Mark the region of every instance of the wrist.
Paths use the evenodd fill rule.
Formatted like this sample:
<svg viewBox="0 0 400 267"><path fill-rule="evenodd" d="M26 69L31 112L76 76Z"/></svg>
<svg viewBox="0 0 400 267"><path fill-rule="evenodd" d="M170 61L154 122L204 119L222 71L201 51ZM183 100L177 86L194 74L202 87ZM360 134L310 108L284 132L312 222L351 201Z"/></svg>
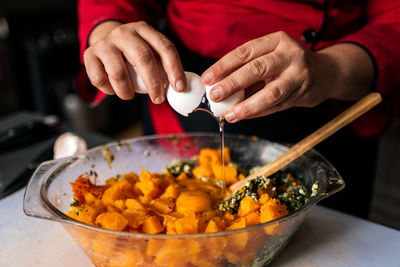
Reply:
<svg viewBox="0 0 400 267"><path fill-rule="evenodd" d="M88 38L88 46L90 46L97 42L99 40L103 38L107 35L113 30L122 24L121 22L113 20L106 20L96 25L92 30Z"/></svg>
<svg viewBox="0 0 400 267"><path fill-rule="evenodd" d="M347 101L357 100L372 90L374 75L374 68L373 63L369 55L361 48L352 44L343 43L332 46L317 52L317 53L324 62L324 66L322 70L328 78L328 82L331 84L330 97L339 100L349 100Z"/></svg>

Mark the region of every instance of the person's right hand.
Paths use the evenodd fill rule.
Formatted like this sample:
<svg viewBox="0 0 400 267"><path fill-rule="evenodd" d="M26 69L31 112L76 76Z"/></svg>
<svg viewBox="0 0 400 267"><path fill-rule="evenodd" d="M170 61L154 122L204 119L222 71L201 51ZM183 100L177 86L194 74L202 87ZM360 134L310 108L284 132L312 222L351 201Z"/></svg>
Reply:
<svg viewBox="0 0 400 267"><path fill-rule="evenodd" d="M147 89L150 97L154 103L159 104L165 100L166 90L170 83L176 91L180 92L186 90L186 79L180 59L174 44L166 37L144 21L124 24L113 21L106 21L95 28L92 32L89 38L89 45L84 54L84 62L88 76L92 84L105 93L110 95L115 94L122 99L128 100L133 98L135 90L129 77L125 60L135 66ZM163 71L168 75L162 75ZM156 62L161 61L161 65Z"/></svg>

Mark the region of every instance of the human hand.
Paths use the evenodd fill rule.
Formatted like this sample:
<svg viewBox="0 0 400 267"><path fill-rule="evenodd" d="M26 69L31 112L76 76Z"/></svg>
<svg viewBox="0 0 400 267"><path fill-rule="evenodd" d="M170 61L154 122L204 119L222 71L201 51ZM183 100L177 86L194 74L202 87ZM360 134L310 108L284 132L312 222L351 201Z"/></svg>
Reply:
<svg viewBox="0 0 400 267"><path fill-rule="evenodd" d="M264 116L296 106L311 107L315 106L329 98L333 98L345 100L356 100L368 92L372 84L373 70L372 62L368 55L360 48L351 44L340 44L317 53L311 51L284 32L277 32L250 41L240 46L227 54L202 74L202 81L209 85L219 82L212 89L210 93L212 100L216 102L222 101L239 90L246 90L247 98L225 112L225 119L230 122L236 122L241 120Z"/></svg>
<svg viewBox="0 0 400 267"><path fill-rule="evenodd" d="M92 84L105 93L110 95L115 94L123 100L133 99L135 90L129 77L126 61L135 66L147 89L149 96L154 103L159 104L165 100L166 91L169 84L177 91L184 91L186 87L186 79L180 59L174 44L166 37L144 21L125 24L113 21L107 21L97 26L93 31L90 37L89 42L90 46L86 50L84 54L84 62L88 76Z"/></svg>

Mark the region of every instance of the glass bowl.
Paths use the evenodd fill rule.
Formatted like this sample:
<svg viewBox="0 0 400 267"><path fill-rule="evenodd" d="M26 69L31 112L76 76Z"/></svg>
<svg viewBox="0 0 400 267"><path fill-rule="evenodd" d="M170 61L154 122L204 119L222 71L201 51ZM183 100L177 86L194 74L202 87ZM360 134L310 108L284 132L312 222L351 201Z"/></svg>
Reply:
<svg viewBox="0 0 400 267"><path fill-rule="evenodd" d="M146 169L152 172L161 172L165 166L175 159L188 159L197 154L203 147L219 148L219 135L210 133L195 133L188 134L141 137L108 144L91 149L77 156L44 162L38 168L29 181L24 195L24 211L26 215L60 222L96 266L262 266L271 262L288 241L315 204L322 199L344 188L344 182L332 165L313 149L289 165L284 169L303 179L306 186L311 187L314 182L318 181L319 185L318 193L302 208L293 213L273 221L241 229L212 233L180 235L148 234L123 232L103 229L79 222L65 215L69 209L73 196L70 184L80 175L84 173L92 174L97 173L97 184L103 184L109 177L130 172L140 173L141 169ZM253 165L264 164L271 161L286 150L287 146L260 139L235 135L225 135L225 145L230 149L233 162ZM114 157L113 161L107 161L103 155L104 151L111 151Z"/></svg>

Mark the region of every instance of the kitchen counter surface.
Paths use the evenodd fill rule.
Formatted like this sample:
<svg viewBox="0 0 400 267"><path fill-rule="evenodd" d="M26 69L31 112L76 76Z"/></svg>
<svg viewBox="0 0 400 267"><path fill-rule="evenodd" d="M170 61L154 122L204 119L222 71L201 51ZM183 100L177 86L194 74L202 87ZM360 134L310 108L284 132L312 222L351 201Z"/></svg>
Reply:
<svg viewBox="0 0 400 267"><path fill-rule="evenodd" d="M305 266L309 267L316 266L332 267L341 266L381 266L400 266L400 231L386 227L325 208L317 205L306 219L287 246L273 263L272 266ZM29 217L23 213L22 206L24 190L20 190L0 201L0 266L26 267L45 266L58 266L67 267L94 266L60 224L55 222Z"/></svg>

